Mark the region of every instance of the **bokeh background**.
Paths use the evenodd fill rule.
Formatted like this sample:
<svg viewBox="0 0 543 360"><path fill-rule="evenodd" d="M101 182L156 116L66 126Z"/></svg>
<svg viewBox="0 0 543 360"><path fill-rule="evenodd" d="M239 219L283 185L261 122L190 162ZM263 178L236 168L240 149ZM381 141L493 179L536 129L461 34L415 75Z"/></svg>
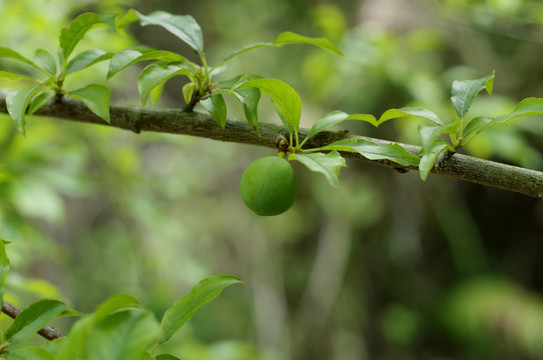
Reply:
<svg viewBox="0 0 543 360"><path fill-rule="evenodd" d="M0 114L0 236L12 242L7 249L12 263L7 298L22 308L43 296L62 299L78 310L91 312L104 299L119 292L134 295L159 315L203 277L223 273L239 275L246 284L231 287L201 311L164 349L186 360L223 359L339 359L543 359L543 202L520 195L433 175L422 183L417 172L399 174L389 169L352 161L341 172L339 188L330 187L322 176L296 166L301 188L296 205L285 214L270 218L258 217L245 208L239 196L239 181L244 168L257 157L274 154L268 149L183 136L140 134L54 119L29 118L26 139L19 135L8 116ZM306 127L331 110L379 115L390 107L425 106L448 120L455 114L449 100L452 80L481 78L496 69L494 94L479 96L470 114L495 115L510 112L517 102L528 96L543 97L543 3L535 0L365 0L320 1L316 0L87 1L0 0L0 43L30 57L38 46L55 51L60 30L81 12L122 12L132 7L146 14L156 10L193 15L203 28L207 57L214 63L242 45L272 40L283 30L332 40L346 55L344 59L305 45L262 49L237 57L220 77L226 79L245 72L284 80L300 93L303 103L302 127ZM484 131L463 151L468 154L543 171L543 117L530 117ZM140 43L193 56L187 47L161 28L133 25L126 34L113 34L105 29L92 30L77 51L93 47L115 52ZM351 132L418 145L418 119L408 118L388 122L378 129L362 124L346 124ZM137 104L136 76L142 68L134 65L106 83L113 91L112 102ZM182 77L167 83L164 95L155 106L182 107ZM108 64L100 64L72 79L67 88L105 80ZM261 121L278 122L267 99L260 110ZM239 103L229 105L229 117L243 118ZM3 69L19 70L13 62L0 61ZM60 321L56 327L68 332L70 322ZM1 87L14 88L22 84L3 82Z"/></svg>

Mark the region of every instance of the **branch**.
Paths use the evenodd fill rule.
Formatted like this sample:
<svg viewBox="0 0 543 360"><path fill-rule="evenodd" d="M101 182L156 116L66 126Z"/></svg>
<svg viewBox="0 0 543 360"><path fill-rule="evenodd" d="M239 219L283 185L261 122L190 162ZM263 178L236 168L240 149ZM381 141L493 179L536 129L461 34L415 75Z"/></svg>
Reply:
<svg viewBox="0 0 543 360"><path fill-rule="evenodd" d="M59 101L50 103L40 109L35 115L51 117L87 123L106 125L136 132L146 131L197 136L216 140L241 143L276 148L279 139L288 137L288 133L283 127L266 123L259 124L260 136L258 136L247 122L228 119L224 129L220 128L210 116L196 112L185 112L179 109L157 108L144 108L133 106L113 105L109 108L111 121L109 125L88 110L84 104L77 100L64 98ZM508 165L456 153L445 157L432 168L432 173L442 175L543 199L543 172ZM339 140L352 138L363 139L382 145L393 143L385 140L353 135L345 131L324 131L307 142L307 148L320 147ZM393 168L402 172L419 169L416 167L404 167L399 164L386 160L369 160L355 153L342 153L344 157L356 159ZM422 149L418 146L399 144L415 155ZM0 93L0 112L7 113L5 101L5 93ZM308 134L308 129L300 129L300 141Z"/></svg>
<svg viewBox="0 0 543 360"><path fill-rule="evenodd" d="M53 328L49 326L45 326L45 327L38 331L38 334L48 340L54 340L65 336ZM22 310L10 303L5 300L3 300L2 312L14 319L20 314Z"/></svg>

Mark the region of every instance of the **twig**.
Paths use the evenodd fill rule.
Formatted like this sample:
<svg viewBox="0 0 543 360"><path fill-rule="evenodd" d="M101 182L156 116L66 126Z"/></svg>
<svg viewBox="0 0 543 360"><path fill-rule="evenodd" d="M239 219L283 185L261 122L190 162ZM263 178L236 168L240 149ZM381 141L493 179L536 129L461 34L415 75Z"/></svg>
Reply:
<svg viewBox="0 0 543 360"><path fill-rule="evenodd" d="M197 136L223 141L241 143L276 148L278 135L288 137L287 131L282 127L272 124L263 123L259 125L260 137L247 122L228 119L224 129L220 128L210 116L199 112L185 112L179 109L157 108L144 108L132 106L112 105L110 109L111 126L136 132L146 131ZM463 180L543 199L543 172L512 166L456 153L435 165L431 172ZM81 101L64 98L59 102L51 102L40 109L35 115L52 117L74 121L105 125L109 125L88 110ZM367 140L385 146L394 142L361 136L354 136L345 131L326 131L309 140L306 148L325 146L338 140L355 138ZM354 153L343 153L344 157L352 158L389 167L403 172L407 170L418 170L418 167L404 167L394 162L386 160L370 160ZM421 147L399 143L406 150L416 155ZM0 112L7 113L5 101L5 93L0 92ZM300 140L302 142L309 130L300 128Z"/></svg>
<svg viewBox="0 0 543 360"><path fill-rule="evenodd" d="M45 327L38 331L37 333L43 337L48 340L53 340L65 337L65 336L53 328L49 326L45 326ZM2 312L14 319L20 314L22 310L10 303L5 300L3 300Z"/></svg>

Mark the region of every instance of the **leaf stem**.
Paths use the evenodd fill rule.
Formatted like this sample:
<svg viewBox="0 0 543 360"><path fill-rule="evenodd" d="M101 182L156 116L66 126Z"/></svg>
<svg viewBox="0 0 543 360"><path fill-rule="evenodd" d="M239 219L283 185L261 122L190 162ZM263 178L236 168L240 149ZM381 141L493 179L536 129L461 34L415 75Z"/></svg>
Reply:
<svg viewBox="0 0 543 360"><path fill-rule="evenodd" d="M205 81L206 85L210 83L210 74L205 56L206 55L202 52L198 52L199 55L203 66L204 67L205 77Z"/></svg>
<svg viewBox="0 0 543 360"><path fill-rule="evenodd" d="M301 149L300 147L299 152L304 153L311 153L323 151L321 147L317 147L319 148L303 149Z"/></svg>
<svg viewBox="0 0 543 360"><path fill-rule="evenodd" d="M293 139L292 133L289 133L289 142L290 146L294 149L294 152L298 150L298 148L296 147L292 147Z"/></svg>

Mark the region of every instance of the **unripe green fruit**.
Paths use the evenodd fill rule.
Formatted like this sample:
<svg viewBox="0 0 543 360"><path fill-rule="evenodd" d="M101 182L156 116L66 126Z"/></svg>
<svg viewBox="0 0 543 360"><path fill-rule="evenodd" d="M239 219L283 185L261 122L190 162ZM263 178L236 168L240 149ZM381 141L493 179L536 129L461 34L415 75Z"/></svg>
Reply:
<svg viewBox="0 0 543 360"><path fill-rule="evenodd" d="M275 156L268 156L259 159L250 164L242 175L240 187L241 196L247 207L260 216L269 216L278 215L284 212L290 208L294 202L297 194L298 184L296 173L290 164L286 159Z"/></svg>

